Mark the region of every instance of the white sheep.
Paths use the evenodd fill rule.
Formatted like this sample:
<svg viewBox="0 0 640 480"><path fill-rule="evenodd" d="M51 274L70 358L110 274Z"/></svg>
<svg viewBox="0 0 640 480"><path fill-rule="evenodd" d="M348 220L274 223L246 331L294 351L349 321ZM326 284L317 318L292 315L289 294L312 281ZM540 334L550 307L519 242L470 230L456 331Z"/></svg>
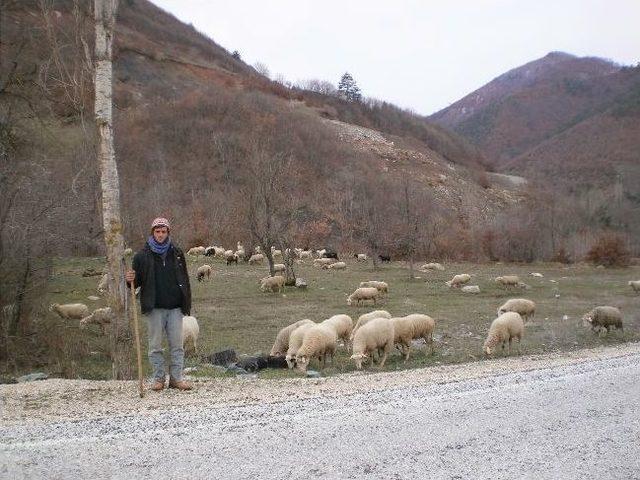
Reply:
<svg viewBox="0 0 640 480"><path fill-rule="evenodd" d="M285 277L277 275L272 277L266 277L261 279L261 283L260 290L264 292L268 291L275 292L279 292L284 289L285 281Z"/></svg>
<svg viewBox="0 0 640 480"><path fill-rule="evenodd" d="M428 263L423 265L419 268L422 270L434 270L443 271L446 269L439 263Z"/></svg>
<svg viewBox="0 0 640 480"><path fill-rule="evenodd" d="M371 320L356 331L353 340L353 353L350 358L354 360L355 364L358 369L362 369L362 363L371 356L372 359L375 353L382 353L380 361L380 367L384 367L386 359L394 344L394 328L390 319L380 317Z"/></svg>
<svg viewBox="0 0 640 480"><path fill-rule="evenodd" d="M355 257L357 262L366 262L368 261L368 257L367 254L359 253L358 254L354 254L354 258Z"/></svg>
<svg viewBox="0 0 640 480"><path fill-rule="evenodd" d="M467 283L470 281L471 277L469 274L458 274L453 277L450 281L444 282L451 288L458 288Z"/></svg>
<svg viewBox="0 0 640 480"><path fill-rule="evenodd" d="M533 273L530 273L530 277L531 276L539 278L543 278L545 276L541 273L535 272L531 272Z"/></svg>
<svg viewBox="0 0 640 480"><path fill-rule="evenodd" d="M205 275L208 280L211 276L212 268L209 264L205 264L197 268L197 279L199 282L205 280Z"/></svg>
<svg viewBox="0 0 640 480"><path fill-rule="evenodd" d="M636 294L640 292L640 280L635 280L637 281L629 281L628 284Z"/></svg>
<svg viewBox="0 0 640 480"><path fill-rule="evenodd" d="M339 314L331 317L325 320L320 323L322 325L327 325L334 329L336 333L338 339L342 339L346 345L349 342L352 330L353 330L353 321L351 317L345 314Z"/></svg>
<svg viewBox="0 0 640 480"><path fill-rule="evenodd" d="M214 256L218 258L224 258L226 250L223 247L219 246L213 246L215 254Z"/></svg>
<svg viewBox="0 0 640 480"><path fill-rule="evenodd" d="M313 255L311 250L302 250L298 253L298 257L301 259L313 259Z"/></svg>
<svg viewBox="0 0 640 480"><path fill-rule="evenodd" d="M487 356L491 355L496 346L502 345L503 353L506 344L508 343L510 355L511 351L511 344L513 339L518 340L518 352L520 349L520 343L524 333L524 323L522 317L516 312L506 312L496 318L491 325L483 347L484 352Z"/></svg>
<svg viewBox="0 0 640 480"><path fill-rule="evenodd" d="M477 285L469 285L467 286L463 286L461 289L462 292L465 293L477 294L480 293L480 287Z"/></svg>
<svg viewBox="0 0 640 480"><path fill-rule="evenodd" d="M264 255L260 253L258 253L251 255L248 262L251 265L258 263L262 263L264 260Z"/></svg>
<svg viewBox="0 0 640 480"><path fill-rule="evenodd" d="M313 265L316 267L330 264L335 262L335 259L331 258L318 258L313 260Z"/></svg>
<svg viewBox="0 0 640 480"><path fill-rule="evenodd" d="M386 282L382 281L364 281L359 284L359 287L371 287L375 288L381 293L388 293L388 285Z"/></svg>
<svg viewBox="0 0 640 480"><path fill-rule="evenodd" d="M183 346L185 353L190 352L197 354L197 342L199 335L199 325L197 319L193 316L183 316L182 321L182 338Z"/></svg>
<svg viewBox="0 0 640 480"><path fill-rule="evenodd" d="M522 283L517 275L507 275L505 276L500 276L495 278L495 282L499 284L504 287L518 287Z"/></svg>
<svg viewBox="0 0 640 480"><path fill-rule="evenodd" d="M89 315L81 319L79 323L80 328L84 328L90 324L95 324L100 326L103 336L106 332L107 325L111 324L113 316L112 310L109 306L104 308L99 308L95 310Z"/></svg>
<svg viewBox="0 0 640 480"><path fill-rule="evenodd" d="M360 306L360 302L371 300L375 306L380 293L378 289L374 287L362 287L356 289L352 294L347 297L347 305L351 306L354 300L356 301L356 305Z"/></svg>
<svg viewBox="0 0 640 480"><path fill-rule="evenodd" d="M303 341L295 356L296 366L300 370L305 372L312 358L318 358L319 362L322 362L322 367L326 366L327 356L332 357L336 349L336 345L337 337L334 329L326 325L314 325L306 331L303 337Z"/></svg>
<svg viewBox="0 0 640 480"><path fill-rule="evenodd" d="M515 312L519 313L522 317L524 321L528 321L530 317L534 317L536 306L535 302L528 299L520 298L510 299L497 309L497 315L499 316L506 312Z"/></svg>
<svg viewBox="0 0 640 480"><path fill-rule="evenodd" d="M68 319L75 319L80 320L88 316L89 316L89 309L86 305L81 303L69 304L61 304L55 303L50 306L49 310L58 314L61 318Z"/></svg>
<svg viewBox="0 0 640 480"><path fill-rule="evenodd" d="M406 316L393 318L391 320L394 330L394 343L400 345L401 352L405 357L405 363L409 357L411 344L412 340L422 338L431 346L431 352L433 355L433 333L435 326L435 320L428 315L420 314L411 314Z"/></svg>
<svg viewBox="0 0 640 480"><path fill-rule="evenodd" d="M300 326L306 324L313 324L315 323L308 319L303 319L287 326L281 329L276 336L274 343L270 352L270 356L283 356L287 350L289 345L290 337L291 333Z"/></svg>
<svg viewBox="0 0 640 480"><path fill-rule="evenodd" d="M282 252L280 249L276 249L272 247L272 256L273 258L278 257L282 257Z"/></svg>
<svg viewBox="0 0 640 480"><path fill-rule="evenodd" d="M292 369L295 365L295 359L296 355L302 344L306 331L316 324L308 319L308 323L305 323L298 326L290 333L288 347L286 351L285 359L289 368Z"/></svg>
<svg viewBox="0 0 640 480"><path fill-rule="evenodd" d="M336 262L322 265L322 268L325 269L338 270L342 270L346 269L347 266L345 262L339 261L340 262Z"/></svg>
<svg viewBox="0 0 640 480"><path fill-rule="evenodd" d="M350 341L352 341L356 331L361 327L370 321L376 318L385 318L389 319L392 318L391 314L385 310L374 310L374 311L361 315L354 326L350 337Z"/></svg>
<svg viewBox="0 0 640 480"><path fill-rule="evenodd" d="M618 308L611 306L598 306L584 315L582 320L591 326L592 330L598 332L604 329L608 333L612 327L613 328L623 330L622 314Z"/></svg>
<svg viewBox="0 0 640 480"><path fill-rule="evenodd" d="M227 259L234 257L235 257L235 255L234 251L229 249L230 250L225 250L224 254L224 258Z"/></svg>
<svg viewBox="0 0 640 480"><path fill-rule="evenodd" d="M206 248L202 246L191 247L187 252L187 255L197 256L202 255L204 255Z"/></svg>

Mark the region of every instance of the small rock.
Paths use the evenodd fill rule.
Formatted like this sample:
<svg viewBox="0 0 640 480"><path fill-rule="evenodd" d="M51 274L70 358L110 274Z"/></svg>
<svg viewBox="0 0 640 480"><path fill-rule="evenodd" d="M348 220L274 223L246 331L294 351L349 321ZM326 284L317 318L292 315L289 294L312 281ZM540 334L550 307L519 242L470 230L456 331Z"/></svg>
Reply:
<svg viewBox="0 0 640 480"><path fill-rule="evenodd" d="M306 289L308 286L307 282L303 279L301 278L297 278L295 283L295 287L298 288L302 289Z"/></svg>
<svg viewBox="0 0 640 480"><path fill-rule="evenodd" d="M48 375L46 373L38 372L33 372L35 373L28 374L17 378L17 382L20 383L33 381L44 380L48 379Z"/></svg>
<svg viewBox="0 0 640 480"><path fill-rule="evenodd" d="M91 295L87 297L89 299L87 300L96 301L100 299L99 297L94 295Z"/></svg>
<svg viewBox="0 0 640 480"><path fill-rule="evenodd" d="M97 276L104 274L103 273L100 269L100 271L95 270L93 267L88 267L81 273L82 277L86 277Z"/></svg>
<svg viewBox="0 0 640 480"><path fill-rule="evenodd" d="M307 370L306 373L306 377L309 378L321 378L321 374L317 371L313 370Z"/></svg>
<svg viewBox="0 0 640 480"><path fill-rule="evenodd" d="M569 316L565 314L564 316L563 314L562 320L565 321L569 320Z"/></svg>
<svg viewBox="0 0 640 480"><path fill-rule="evenodd" d="M245 375L249 373L250 372L248 372L242 368L236 365L231 365L226 369L226 373L230 373L238 375Z"/></svg>
<svg viewBox="0 0 640 480"><path fill-rule="evenodd" d="M183 372L186 374L192 373L193 372L197 372L198 370L198 368L196 367L186 367L188 368L184 368Z"/></svg>

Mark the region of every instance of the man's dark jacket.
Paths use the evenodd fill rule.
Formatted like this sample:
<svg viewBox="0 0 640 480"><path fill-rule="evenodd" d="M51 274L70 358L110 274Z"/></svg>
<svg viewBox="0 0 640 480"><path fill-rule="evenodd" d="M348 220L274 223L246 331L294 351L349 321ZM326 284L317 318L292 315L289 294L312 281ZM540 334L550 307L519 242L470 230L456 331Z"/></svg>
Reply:
<svg viewBox="0 0 640 480"><path fill-rule="evenodd" d="M141 310L143 314L147 313L156 308L156 295L155 262L159 256L152 251L147 243L145 247L134 255L132 265L133 269L136 273L135 278L135 285L141 287L140 296ZM175 269L175 277L179 288L182 293L181 310L184 315L190 315L191 303L191 294L189 278L187 270L185 257L181 249L173 245L171 245L167 253L167 257L166 261L174 265Z"/></svg>

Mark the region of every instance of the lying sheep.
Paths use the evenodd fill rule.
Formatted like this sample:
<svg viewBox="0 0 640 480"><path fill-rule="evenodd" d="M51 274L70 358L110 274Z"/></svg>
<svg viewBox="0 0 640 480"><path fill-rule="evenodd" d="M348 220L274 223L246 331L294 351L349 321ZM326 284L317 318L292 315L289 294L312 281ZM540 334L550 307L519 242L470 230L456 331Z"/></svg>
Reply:
<svg viewBox="0 0 640 480"><path fill-rule="evenodd" d="M61 318L66 319L75 319L80 320L88 316L89 316L89 309L86 305L81 303L69 304L61 304L55 303L50 306L49 310L58 314Z"/></svg>
<svg viewBox="0 0 640 480"><path fill-rule="evenodd" d="M464 293L469 293L476 294L480 293L480 289L478 285L471 285L467 286L463 286L460 290Z"/></svg>
<svg viewBox="0 0 640 480"><path fill-rule="evenodd" d="M346 345L349 342L352 330L353 330L353 321L351 317L345 314L340 314L330 317L319 324L326 325L332 327L336 333L338 339L342 339Z"/></svg>
<svg viewBox="0 0 640 480"><path fill-rule="evenodd" d="M360 282L359 287L371 287L375 288L381 293L388 293L388 285L386 282L382 281L366 281L361 283Z"/></svg>
<svg viewBox="0 0 640 480"><path fill-rule="evenodd" d="M628 284L636 294L640 292L640 280L635 280L637 281L629 281Z"/></svg>
<svg viewBox="0 0 640 480"><path fill-rule="evenodd" d="M338 270L342 270L346 269L347 266L345 262L339 261L341 262L336 262L322 265L322 268L325 269Z"/></svg>
<svg viewBox="0 0 640 480"><path fill-rule="evenodd" d="M284 287L285 283L285 277L277 275L272 277L266 277L261 280L260 290L264 292L270 291L271 292L281 292Z"/></svg>
<svg viewBox="0 0 640 480"><path fill-rule="evenodd" d="M302 325L307 324L313 324L315 323L308 319L303 319L287 326L281 329L276 336L274 343L270 352L270 356L284 356L289 346L290 336L295 329Z"/></svg>
<svg viewBox="0 0 640 480"><path fill-rule="evenodd" d="M431 346L431 352L433 355L433 331L435 327L435 323L434 319L427 315L421 314L411 314L406 316L393 318L391 320L394 330L394 344L400 345L401 352L405 357L405 363L408 359L412 340L422 338Z"/></svg>
<svg viewBox="0 0 640 480"><path fill-rule="evenodd" d="M274 272L278 273L279 272L285 272L286 268L284 264L274 264L273 269L274 267Z"/></svg>
<svg viewBox="0 0 640 480"><path fill-rule="evenodd" d="M210 265L206 264L199 267L198 266L197 273L197 280L200 282L204 280L206 275L207 280L211 277L212 268Z"/></svg>
<svg viewBox="0 0 640 480"><path fill-rule="evenodd" d="M111 324L113 316L112 310L109 306L105 308L99 308L95 310L89 315L81 319L79 323L80 328L84 328L90 324L95 324L100 326L103 335L106 335L106 329L109 324Z"/></svg>
<svg viewBox="0 0 640 480"><path fill-rule="evenodd" d="M618 308L610 306L598 306L586 313L583 317L583 321L590 325L593 331L598 332L605 328L608 334L610 330L612 328L623 330L622 313Z"/></svg>
<svg viewBox="0 0 640 480"><path fill-rule="evenodd" d="M314 325L305 332L302 343L295 356L296 366L300 370L305 372L312 358L318 358L319 362L322 362L322 367L326 366L327 357L332 357L336 349L336 345L337 337L334 329L326 325Z"/></svg>
<svg viewBox="0 0 640 480"><path fill-rule="evenodd" d="M286 350L285 360L289 369L292 369L295 365L295 357L303 342L304 336L308 329L317 324L309 320L304 320L308 323L301 324L291 331L288 342L288 346Z"/></svg>
<svg viewBox="0 0 640 480"><path fill-rule="evenodd" d="M529 274L531 275L530 276L536 277L538 278L542 278L544 277L543 274L537 272L533 272Z"/></svg>
<svg viewBox="0 0 640 480"><path fill-rule="evenodd" d="M183 347L185 354L193 352L194 355L197 354L197 342L199 334L199 325L197 319L193 316L183 316L182 321L182 339Z"/></svg>
<svg viewBox="0 0 640 480"><path fill-rule="evenodd" d="M535 315L536 304L532 301L528 299L518 298L514 299L510 299L497 309L497 315L499 316L506 312L514 312L519 313L522 317L524 321L528 321L531 316L531 318Z"/></svg>
<svg viewBox="0 0 640 480"><path fill-rule="evenodd" d="M205 247L201 246L196 246L198 247L194 247L190 248L187 252L187 255L197 256L201 255L205 255L204 254L206 250Z"/></svg>
<svg viewBox="0 0 640 480"><path fill-rule="evenodd" d="M357 288L352 294L347 297L347 303L350 307L355 299L356 305L360 306L360 302L363 302L369 300L373 301L373 304L376 305L380 293L378 289L373 287L366 287L362 288Z"/></svg>
<svg viewBox="0 0 640 480"><path fill-rule="evenodd" d="M443 271L446 269L439 263L428 263L423 265L419 268L422 270L434 270Z"/></svg>
<svg viewBox="0 0 640 480"><path fill-rule="evenodd" d="M361 315L358 319L353 329L350 337L350 341L352 341L356 331L361 327L370 321L376 318L385 318L389 319L392 318L390 313L385 310L377 310Z"/></svg>
<svg viewBox="0 0 640 480"><path fill-rule="evenodd" d="M262 263L264 260L264 255L260 253L252 254L248 261L249 264L252 265L258 263Z"/></svg>
<svg viewBox="0 0 640 480"><path fill-rule="evenodd" d="M483 348L484 352L487 356L491 355L497 345L502 345L503 354L505 346L508 341L509 351L511 355L511 344L513 339L517 339L519 346L524 333L524 323L522 317L516 312L505 312L494 320L491 325ZM520 349L518 345L518 354Z"/></svg>
<svg viewBox="0 0 640 480"><path fill-rule="evenodd" d="M377 352L382 354L380 360L380 367L384 367L386 359L394 344L394 328L390 319L378 317L372 320L362 326L355 332L353 340L353 353L350 358L353 359L357 368L361 370L363 361L371 357Z"/></svg>
<svg viewBox="0 0 640 480"><path fill-rule="evenodd" d="M331 258L318 258L313 260L313 266L318 267L318 266L322 267L323 265L327 265L335 262L335 259Z"/></svg>
<svg viewBox="0 0 640 480"><path fill-rule="evenodd" d="M359 262L367 262L368 258L369 257L365 254L362 253L358 254L354 254L354 258L356 258L356 261Z"/></svg>
<svg viewBox="0 0 640 480"><path fill-rule="evenodd" d="M448 287L452 288L458 288L467 283L470 281L471 277L469 274L458 274L453 277L450 281L445 282Z"/></svg>
<svg viewBox="0 0 640 480"><path fill-rule="evenodd" d="M522 283L517 275L507 275L505 276L500 276L495 278L495 282L499 284L504 287L517 287Z"/></svg>

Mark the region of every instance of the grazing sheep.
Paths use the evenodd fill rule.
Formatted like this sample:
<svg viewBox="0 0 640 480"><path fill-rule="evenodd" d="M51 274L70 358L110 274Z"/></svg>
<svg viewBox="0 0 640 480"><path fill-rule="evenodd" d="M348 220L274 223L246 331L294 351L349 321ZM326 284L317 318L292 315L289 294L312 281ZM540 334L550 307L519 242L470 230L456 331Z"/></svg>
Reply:
<svg viewBox="0 0 640 480"><path fill-rule="evenodd" d="M375 288L381 293L388 293L388 285L386 282L382 281L366 281L361 283L360 282L359 287L371 287Z"/></svg>
<svg viewBox="0 0 640 480"><path fill-rule="evenodd" d="M389 319L392 318L390 313L385 310L377 310L361 315L358 319L353 329L350 337L350 341L352 341L356 331L361 327L370 321L376 318L385 318Z"/></svg>
<svg viewBox="0 0 640 480"><path fill-rule="evenodd" d="M469 293L476 294L480 293L480 289L478 285L471 285L467 286L463 286L460 290L464 293Z"/></svg>
<svg viewBox="0 0 640 480"><path fill-rule="evenodd" d="M361 301L363 302L367 300L372 300L375 306L380 293L378 289L373 287L365 287L363 288L357 288L352 294L347 297L347 303L350 307L355 299L357 305L359 306Z"/></svg>
<svg viewBox="0 0 640 480"><path fill-rule="evenodd" d="M273 269L274 267L274 272L285 272L286 268L284 264L274 264Z"/></svg>
<svg viewBox="0 0 640 480"><path fill-rule="evenodd" d="M220 258L224 258L226 250L222 247L218 246L214 246L215 256L215 257Z"/></svg>
<svg viewBox="0 0 640 480"><path fill-rule="evenodd" d="M458 288L467 283L470 281L471 277L469 274L458 274L453 277L450 281L444 282L451 288Z"/></svg>
<svg viewBox="0 0 640 480"><path fill-rule="evenodd" d="M263 254L259 253L258 253L251 255L248 262L251 265L258 263L262 263L264 259L265 258Z"/></svg>
<svg viewBox="0 0 640 480"><path fill-rule="evenodd" d="M276 275L278 276L266 277L261 280L260 290L264 292L270 291L271 292L281 292L284 287L285 283L285 277Z"/></svg>
<svg viewBox="0 0 640 480"><path fill-rule="evenodd" d="M401 352L405 357L405 363L408 359L412 340L422 338L431 346L431 352L433 355L433 331L435 327L435 320L428 315L420 314L411 314L406 316L393 318L391 320L394 330L394 343L400 345Z"/></svg>
<svg viewBox="0 0 640 480"><path fill-rule="evenodd" d="M187 255L197 256L201 255L205 255L204 254L206 250L205 247L201 246L196 246L198 247L194 247L190 248L187 252Z"/></svg>
<svg viewBox="0 0 640 480"><path fill-rule="evenodd" d="M104 295L108 290L108 273L107 275L106 273L102 275L101 279L98 284L97 289L97 290L100 295Z"/></svg>
<svg viewBox="0 0 640 480"><path fill-rule="evenodd" d="M357 254L354 254L354 258L356 258L356 261L359 262L367 262L368 258L369 257L365 254L361 253Z"/></svg>
<svg viewBox="0 0 640 480"><path fill-rule="evenodd" d="M270 356L283 356L287 350L289 345L290 340L290 336L294 330L303 325L308 324L313 324L315 323L308 319L304 319L293 323L281 329L276 336L274 343L270 352Z"/></svg>
<svg viewBox="0 0 640 480"><path fill-rule="evenodd" d="M314 325L306 331L303 337L303 341L295 356L295 360L297 368L305 372L310 362L314 358L318 358L319 362L322 362L322 367L326 366L326 361L328 356L333 357L336 347L336 343L337 337L334 329L327 325Z"/></svg>
<svg viewBox="0 0 640 480"><path fill-rule="evenodd" d="M207 246L209 247L205 247L204 257L205 256L215 256L216 253L215 248L214 246Z"/></svg>
<svg viewBox="0 0 640 480"><path fill-rule="evenodd" d="M334 329L336 333L338 339L342 339L345 344L349 342L352 330L353 330L353 321L351 317L345 314L340 314L330 317L319 324L323 325L327 325Z"/></svg>
<svg viewBox="0 0 640 480"><path fill-rule="evenodd" d="M69 304L61 304L55 303L50 306L49 310L58 314L61 318L66 319L75 319L80 320L90 315L87 305L81 303Z"/></svg>
<svg viewBox="0 0 640 480"><path fill-rule="evenodd" d="M234 253L233 253L230 255L226 255L226 253L225 252L225 256L226 264L227 266L233 263L238 264L238 256Z"/></svg>
<svg viewBox="0 0 640 480"><path fill-rule="evenodd" d="M591 327L593 331L598 332L605 328L608 334L611 328L623 330L622 313L618 308L610 306L598 306L586 313L583 317L583 321L587 322Z"/></svg>
<svg viewBox="0 0 640 480"><path fill-rule="evenodd" d="M422 270L434 270L443 271L446 269L439 263L428 263L423 265L419 268Z"/></svg>
<svg viewBox="0 0 640 480"><path fill-rule="evenodd" d="M519 277L516 275L508 275L504 276L500 276L495 278L495 282L499 284L504 287L517 287L521 283Z"/></svg>
<svg viewBox="0 0 640 480"><path fill-rule="evenodd" d="M379 254L378 257L382 263L389 263L391 260L391 256L389 255L385 255Z"/></svg>
<svg viewBox="0 0 640 480"><path fill-rule="evenodd" d="M322 265L322 268L325 269L338 270L342 270L346 269L347 266L345 262L339 261L341 262L338 262Z"/></svg>
<svg viewBox="0 0 640 480"><path fill-rule="evenodd" d="M197 342L199 334L199 325L197 319L193 316L183 316L182 321L182 334L183 346L185 353L189 352L189 353L193 352L194 355L197 354Z"/></svg>
<svg viewBox="0 0 640 480"><path fill-rule="evenodd" d="M513 339L517 339L519 346L524 332L524 323L522 317L516 312L505 312L494 320L491 325L483 347L484 352L487 356L491 355L497 345L502 345L503 352L508 341L509 353L511 355L511 344ZM520 349L518 345L518 354Z"/></svg>
<svg viewBox="0 0 640 480"><path fill-rule="evenodd" d="M79 323L80 327L83 328L90 324L95 324L100 326L103 336L106 332L107 325L111 324L113 316L112 310L109 306L105 308L99 308L95 310L89 315L81 319Z"/></svg>
<svg viewBox="0 0 640 480"><path fill-rule="evenodd" d="M318 266L322 267L323 265L327 265L335 262L335 260L331 258L318 258L313 261L313 265L317 267Z"/></svg>
<svg viewBox="0 0 640 480"><path fill-rule="evenodd" d="M519 298L514 299L510 299L497 309L497 315L499 316L506 312L515 312L519 313L522 317L524 321L528 321L530 317L533 317L535 313L536 305L533 301L527 299Z"/></svg>
<svg viewBox="0 0 640 480"><path fill-rule="evenodd" d="M640 280L635 280L637 281L629 281L628 284L632 289L634 292L639 293L640 291Z"/></svg>
<svg viewBox="0 0 640 480"><path fill-rule="evenodd" d="M542 278L545 276L542 274L537 272L533 272L529 274L531 275L530 276L536 277L538 278Z"/></svg>
<svg viewBox="0 0 640 480"><path fill-rule="evenodd" d="M210 265L206 264L199 267L198 266L197 273L197 280L200 282L204 280L206 275L207 280L211 277L212 268Z"/></svg>
<svg viewBox="0 0 640 480"><path fill-rule="evenodd" d="M301 259L313 259L313 255L312 251L308 250L302 250L298 253L298 257Z"/></svg>
<svg viewBox="0 0 640 480"><path fill-rule="evenodd" d="M353 340L353 353L350 358L353 359L357 368L361 370L363 361L371 357L377 352L382 354L380 361L380 367L384 367L386 359L394 344L394 328L390 319L380 317L371 320L356 331Z"/></svg>
<svg viewBox="0 0 640 480"><path fill-rule="evenodd" d="M286 350L285 360L289 369L292 369L295 365L295 358L298 351L302 344L306 331L316 324L310 320L305 320L303 321L308 323L302 323L291 331L288 341L288 346Z"/></svg>

